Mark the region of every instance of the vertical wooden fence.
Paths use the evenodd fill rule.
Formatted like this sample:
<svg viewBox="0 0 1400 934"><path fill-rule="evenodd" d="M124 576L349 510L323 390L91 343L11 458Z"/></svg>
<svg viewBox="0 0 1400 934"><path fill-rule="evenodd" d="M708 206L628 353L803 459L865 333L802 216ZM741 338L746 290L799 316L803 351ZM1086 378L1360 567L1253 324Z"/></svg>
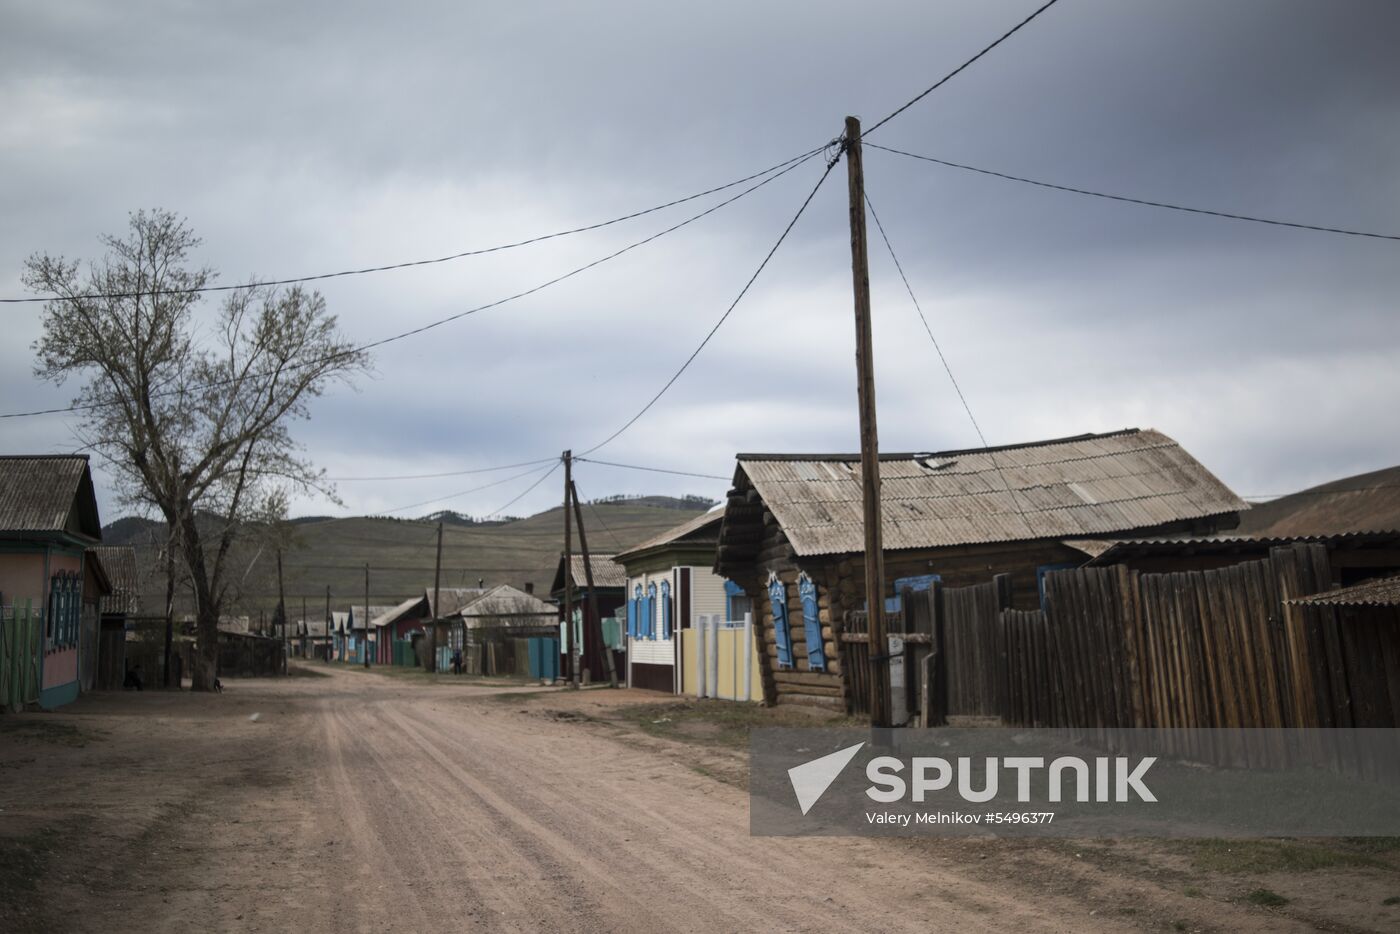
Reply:
<svg viewBox="0 0 1400 934"><path fill-rule="evenodd" d="M42 625L41 615L33 610L29 600L10 606L0 605L0 706L9 711L20 711L28 704L38 703L40 688L40 645Z"/></svg>

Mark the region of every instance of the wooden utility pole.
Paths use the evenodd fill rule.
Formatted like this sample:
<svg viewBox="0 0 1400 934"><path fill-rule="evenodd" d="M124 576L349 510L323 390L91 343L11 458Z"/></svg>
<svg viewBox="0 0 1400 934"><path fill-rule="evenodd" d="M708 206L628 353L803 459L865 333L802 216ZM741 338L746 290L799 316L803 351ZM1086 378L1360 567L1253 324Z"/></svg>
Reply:
<svg viewBox="0 0 1400 934"><path fill-rule="evenodd" d="M309 618L307 614L307 604L306 597L304 594L302 598L303 612L301 619L301 648L303 657L309 657L310 651L310 637Z"/></svg>
<svg viewBox="0 0 1400 934"><path fill-rule="evenodd" d="M602 619L599 611L589 549L587 543L583 520L576 488L570 481L569 490L569 497L572 501L573 513L578 526L579 537L585 572L587 592L588 608L594 622L593 627L597 641L604 658L610 686L617 687L617 677L612 649L606 645L602 628Z"/></svg>
<svg viewBox="0 0 1400 934"><path fill-rule="evenodd" d="M856 334L856 350L864 521L865 587L868 611L868 643L870 663L870 709L872 726L890 726L890 704L888 680L888 652L884 600L885 593L878 444L872 339L870 295L860 122L858 118L847 116L845 123L845 152L848 170L849 214Z"/></svg>
<svg viewBox="0 0 1400 934"><path fill-rule="evenodd" d="M173 605L176 586L175 577L175 533L173 528L168 531L165 557L166 581L165 628L163 654L162 687L169 688L171 684L172 652L173 648ZM175 684L177 689L181 688L181 684Z"/></svg>
<svg viewBox="0 0 1400 934"><path fill-rule="evenodd" d="M281 640L283 644L283 674L287 669L287 655L288 651L287 636L287 614L283 581L282 554L280 546L276 552L279 597L278 612L281 618Z"/></svg>
<svg viewBox="0 0 1400 934"><path fill-rule="evenodd" d="M332 630L333 616L331 608L331 588L327 584L325 599L325 613L326 661L332 661L334 653L334 642Z"/></svg>
<svg viewBox="0 0 1400 934"><path fill-rule="evenodd" d="M437 539L433 599L433 605L431 609L431 614L433 618L432 626L434 631L434 652L436 652L436 641L437 621L440 617L440 585L443 530L443 522L439 521L437 531ZM436 662L434 662L433 668L436 669Z"/></svg>
<svg viewBox="0 0 1400 934"><path fill-rule="evenodd" d="M369 669L370 663L368 649L369 615L369 566L366 562L364 569L364 604L365 608L364 635L361 645L361 652L364 668Z"/></svg>
<svg viewBox="0 0 1400 934"><path fill-rule="evenodd" d="M572 536L570 504L572 454L570 450L565 450L562 455L564 466L564 581L565 591L564 606L565 626L571 658L571 682L574 689L581 685L581 639L577 637L573 624Z"/></svg>

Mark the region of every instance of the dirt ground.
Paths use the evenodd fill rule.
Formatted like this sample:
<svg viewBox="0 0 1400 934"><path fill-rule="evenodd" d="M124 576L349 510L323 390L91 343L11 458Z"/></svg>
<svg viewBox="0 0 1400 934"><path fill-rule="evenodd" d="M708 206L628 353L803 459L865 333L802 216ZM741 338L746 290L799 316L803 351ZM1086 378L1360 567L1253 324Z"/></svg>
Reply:
<svg viewBox="0 0 1400 934"><path fill-rule="evenodd" d="M739 931L1118 930L1400 930L1400 853L1375 843L1108 843L756 838L749 836L744 757L735 740L751 722L805 716L729 705L719 713L685 702L628 691L559 692L318 666L299 676L275 680L231 680L222 696L152 692L91 695L58 713L0 717L0 931L380 931L497 930Z"/></svg>

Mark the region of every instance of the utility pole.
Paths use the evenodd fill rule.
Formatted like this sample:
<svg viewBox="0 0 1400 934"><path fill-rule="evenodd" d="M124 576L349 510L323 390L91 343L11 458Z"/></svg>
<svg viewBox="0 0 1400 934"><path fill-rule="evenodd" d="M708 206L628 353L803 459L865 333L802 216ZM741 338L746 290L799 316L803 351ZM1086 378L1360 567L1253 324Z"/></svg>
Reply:
<svg viewBox="0 0 1400 934"><path fill-rule="evenodd" d="M576 488L570 480L569 497L572 501L574 517L577 522L581 549L585 571L588 605L593 621L593 627L597 641L605 661L610 687L617 688L617 679L612 649L606 645L602 628L602 621L598 607L593 575L582 515Z"/></svg>
<svg viewBox="0 0 1400 934"><path fill-rule="evenodd" d="M364 669L370 669L370 663L368 651L369 597L369 566L366 562L364 569L364 601L365 609L364 632L365 634L362 641L361 652Z"/></svg>
<svg viewBox="0 0 1400 934"><path fill-rule="evenodd" d="M576 690L581 684L580 666L582 658L581 639L577 637L573 624L572 536L570 503L572 455L570 450L565 450L562 455L564 466L564 577L565 593L564 606L565 624L571 659L571 682Z"/></svg>
<svg viewBox="0 0 1400 934"><path fill-rule="evenodd" d="M870 669L870 713L872 727L890 726L890 703L888 681L888 645L884 605L885 581L883 554L878 443L872 340L871 311L860 121L848 115L845 122L845 151L848 170L849 214L854 300L864 526L865 571Z"/></svg>
<svg viewBox="0 0 1400 934"><path fill-rule="evenodd" d="M171 682L171 676L173 641L173 605L176 586L175 577L175 532L172 527L168 532L165 552L166 586L165 626L163 655L162 686L169 689ZM177 689L181 688L181 684L176 684Z"/></svg>
<svg viewBox="0 0 1400 934"><path fill-rule="evenodd" d="M325 599L325 629L327 662L333 661L334 651L334 640L332 630L332 626L333 616L331 608L331 588L327 584Z"/></svg>
<svg viewBox="0 0 1400 934"><path fill-rule="evenodd" d="M301 619L301 648L303 657L309 657L310 635L309 618L307 614L307 602L306 597L304 594L302 598L303 612Z"/></svg>
<svg viewBox="0 0 1400 934"><path fill-rule="evenodd" d="M434 581L433 603L432 610L434 632L436 636L437 621L440 616L440 586L443 531L443 522L439 521L437 531L437 542ZM433 666L436 670L436 662Z"/></svg>
<svg viewBox="0 0 1400 934"><path fill-rule="evenodd" d="M276 551L279 601L278 610L281 620L281 635L283 646L283 673L286 674L288 662L287 657L288 652L287 633L287 614L283 581L282 553L279 546Z"/></svg>

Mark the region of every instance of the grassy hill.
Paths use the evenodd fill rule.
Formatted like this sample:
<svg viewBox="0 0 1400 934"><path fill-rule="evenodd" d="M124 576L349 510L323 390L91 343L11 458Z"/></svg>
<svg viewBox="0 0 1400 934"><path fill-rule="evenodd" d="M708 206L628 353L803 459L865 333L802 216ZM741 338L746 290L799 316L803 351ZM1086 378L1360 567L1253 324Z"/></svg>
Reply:
<svg viewBox="0 0 1400 934"><path fill-rule="evenodd" d="M342 519L312 518L292 522L293 543L283 554L284 585L290 615L299 617L304 596L310 615L324 612L326 586L331 588L333 609L364 601L364 565L370 565L370 603L394 604L433 585L436 523L366 516ZM546 597L563 543L563 511L558 507L536 515L500 524L460 524L444 519L442 587L506 584L522 587L533 582L536 593ZM583 514L591 551L605 555L627 548L689 519L703 503L660 497L584 505ZM157 566L155 542L163 540L163 524L125 517L103 530L106 544L134 544L142 568L144 607L154 613L164 602L165 577ZM239 557L235 576L245 575L231 613L271 613L277 598L275 554L266 550ZM177 598L177 613L190 611L188 592Z"/></svg>
<svg viewBox="0 0 1400 934"><path fill-rule="evenodd" d="M1235 535L1286 536L1400 529L1400 465L1337 480L1256 505L1241 515L1241 523Z"/></svg>

